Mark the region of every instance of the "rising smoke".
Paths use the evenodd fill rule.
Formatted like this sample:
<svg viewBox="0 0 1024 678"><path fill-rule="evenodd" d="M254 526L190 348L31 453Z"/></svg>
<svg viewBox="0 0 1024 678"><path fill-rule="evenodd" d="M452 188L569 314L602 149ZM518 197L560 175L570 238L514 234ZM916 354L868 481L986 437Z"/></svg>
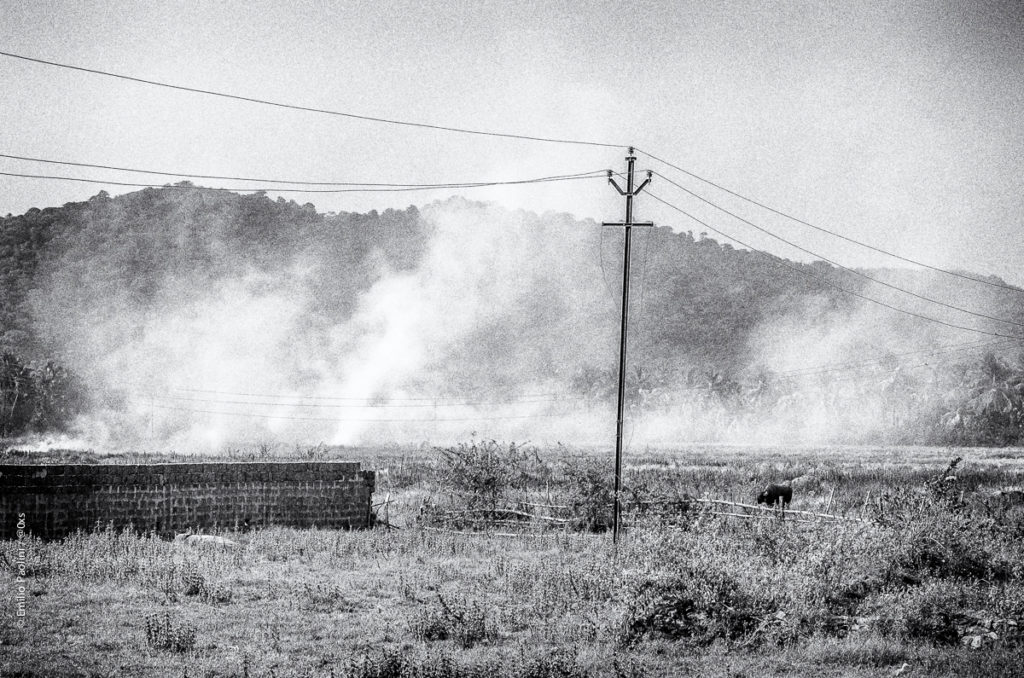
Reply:
<svg viewBox="0 0 1024 678"><path fill-rule="evenodd" d="M113 200L95 201L55 244L29 301L38 332L91 387L95 407L77 423L82 439L95 449L168 449L205 452L260 442L295 444L370 444L384 441L440 443L469 437L610 445L614 430L613 395L618 336L616 234L601 235L599 225L560 214L537 215L455 198L406 212L364 215L317 215L311 206L199 191L147 191ZM943 347L975 338L892 313L824 286L788 283L769 261L752 268L751 255L662 230L635 261L637 284L648 297L634 300L634 343L630 363L632 378L627 432L634 447L702 440L770 444L864 441L888 429L900 412L898 398L911 398L897 353ZM973 301L1004 311L986 296ZM846 370L814 370L832 365L856 365Z"/></svg>

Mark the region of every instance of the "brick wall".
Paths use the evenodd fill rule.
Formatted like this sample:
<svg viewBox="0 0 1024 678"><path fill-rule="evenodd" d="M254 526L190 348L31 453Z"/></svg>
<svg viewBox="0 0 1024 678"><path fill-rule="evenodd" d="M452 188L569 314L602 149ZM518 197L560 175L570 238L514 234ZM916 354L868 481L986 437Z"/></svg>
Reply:
<svg viewBox="0 0 1024 678"><path fill-rule="evenodd" d="M359 463L337 462L273 462L265 463L177 463L142 465L0 465L0 539L14 538L20 513L25 513L25 529L40 537L53 538L112 522L117 529L131 525L142 531L154 530L165 535L192 529L247 527L274 525L298 527L352 528L367 527L371 521L371 496L374 485L374 472L360 470Z"/></svg>

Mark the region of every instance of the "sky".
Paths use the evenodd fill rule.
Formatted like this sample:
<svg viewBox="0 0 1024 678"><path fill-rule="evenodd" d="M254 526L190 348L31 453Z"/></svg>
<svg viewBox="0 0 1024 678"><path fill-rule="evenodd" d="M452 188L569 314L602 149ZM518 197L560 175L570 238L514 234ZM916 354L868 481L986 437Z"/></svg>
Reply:
<svg viewBox="0 0 1024 678"><path fill-rule="evenodd" d="M520 141L388 125L204 96L0 57L0 153L173 172L300 180L426 183L520 179L611 168L621 172L629 143L737 192L822 227L929 264L1000 276L1024 286L1024 4L979 2L458 2L121 2L0 2L0 50L125 75L305 106L447 126L609 143L621 148ZM600 221L622 219L622 198L601 179L529 186L416 193L279 194L325 211L384 210L443 199L454 193L538 212L557 210ZM853 267L906 265L779 217L640 155L637 170L655 169L699 195L819 254ZM813 258L738 222L658 177L636 200L636 217L696 233L709 230L650 197L664 199L745 243L799 261ZM84 200L104 188L116 196L131 188L0 176L0 215ZM161 183L172 179L0 159L0 171ZM237 187L252 183L207 181L206 185Z"/></svg>

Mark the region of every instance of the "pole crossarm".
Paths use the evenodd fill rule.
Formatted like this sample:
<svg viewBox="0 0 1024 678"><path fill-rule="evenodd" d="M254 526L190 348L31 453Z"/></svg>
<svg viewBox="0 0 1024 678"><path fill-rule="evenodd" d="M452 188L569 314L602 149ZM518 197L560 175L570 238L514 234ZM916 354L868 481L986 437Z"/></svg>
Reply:
<svg viewBox="0 0 1024 678"><path fill-rule="evenodd" d="M640 227L652 227L655 225L654 222L635 222L631 223L621 222L602 222L602 226L616 226L621 227L625 226Z"/></svg>
<svg viewBox="0 0 1024 678"><path fill-rule="evenodd" d="M612 170L608 170L607 173L608 181L619 193L619 194L624 196L628 195L618 184L613 177L613 173Z"/></svg>
<svg viewBox="0 0 1024 678"><path fill-rule="evenodd" d="M653 174L652 170L647 170L647 177L638 187L633 190L632 195L637 195L651 182Z"/></svg>

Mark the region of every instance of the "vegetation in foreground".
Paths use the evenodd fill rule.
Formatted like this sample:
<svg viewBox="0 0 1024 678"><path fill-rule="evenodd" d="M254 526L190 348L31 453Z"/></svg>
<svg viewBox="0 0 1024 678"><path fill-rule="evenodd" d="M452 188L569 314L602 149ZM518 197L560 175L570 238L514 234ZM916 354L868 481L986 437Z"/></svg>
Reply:
<svg viewBox="0 0 1024 678"><path fill-rule="evenodd" d="M1024 656L1024 568L1022 508L1015 504L1024 469L1012 453L983 451L950 468L947 451L849 451L805 450L783 457L769 450L651 451L627 472L628 530L616 550L607 529L607 474L593 455L475 441L447 450L377 456L374 465L389 470L379 478L377 500L396 529L353 532L277 529L227 535L241 543L236 549L197 547L105 528L47 544L34 539L0 544L5 560L15 563L24 547L27 618L23 628L7 610L0 618L0 676L170 675L175 676L508 676L807 675L874 676L904 668L904 676L1016 676ZM847 518L812 521L806 516L737 518L692 500L702 496L750 502L760 483L784 479L794 480L794 508ZM548 520L559 506L587 519L570 524ZM488 513L494 524L458 522L457 512ZM528 503L538 511L510 526L512 513ZM0 587L14 592L18 576L4 567Z"/></svg>

